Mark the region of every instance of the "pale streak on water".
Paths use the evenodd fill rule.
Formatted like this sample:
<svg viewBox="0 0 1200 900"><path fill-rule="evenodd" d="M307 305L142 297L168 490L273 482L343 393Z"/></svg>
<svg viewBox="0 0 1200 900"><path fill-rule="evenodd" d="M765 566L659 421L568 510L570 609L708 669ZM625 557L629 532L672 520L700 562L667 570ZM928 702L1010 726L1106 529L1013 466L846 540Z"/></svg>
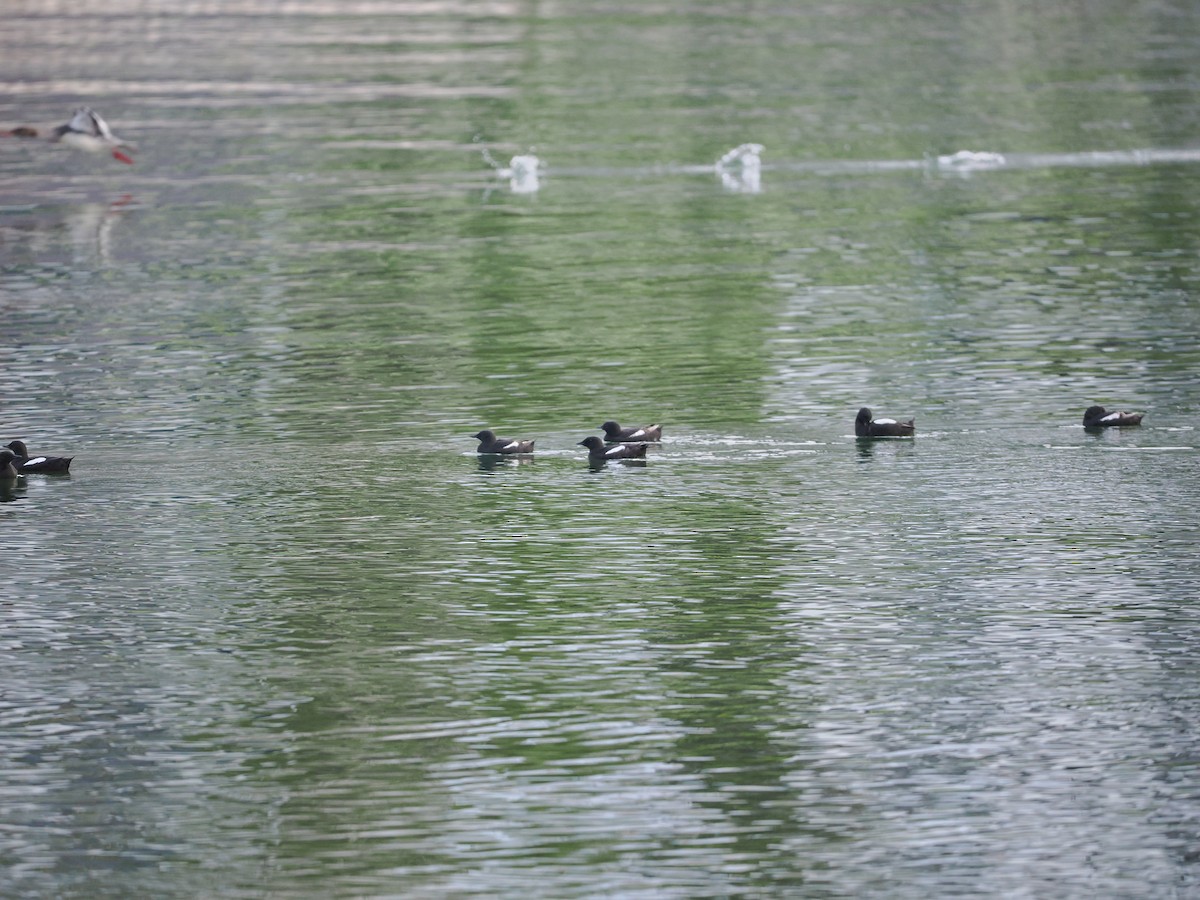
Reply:
<svg viewBox="0 0 1200 900"><path fill-rule="evenodd" d="M983 66L1012 22L950 19L926 25L866 8L708 7L699 19L664 4L533 11L519 4L244 2L171 9L145 3L9 4L0 38L0 124L54 124L87 102L140 144L133 170L27 143L0 145L0 433L78 458L70 478L31 477L4 494L0 658L0 886L3 896L620 896L1192 896L1199 866L1197 465L1196 162L1174 60L1189 59L1188 29L1134 3L1129 28L1153 28L1138 51L1101 42L1106 62L1130 53L1139 77L1047 80L1012 107L1008 69L951 102L944 92ZM667 425L645 464L590 467L578 440L610 417ZM865 402L880 415L917 419L917 440L855 443L852 415ZM469 435L484 426L539 442L532 460L477 460ZM1142 428L1087 435L1078 420L1090 401L1147 411ZM717 165L727 150L761 142L760 166ZM1040 108L1083 109L1072 131ZM517 179L521 156L538 159L536 181ZM1066 40L1063 67L1094 45Z"/></svg>

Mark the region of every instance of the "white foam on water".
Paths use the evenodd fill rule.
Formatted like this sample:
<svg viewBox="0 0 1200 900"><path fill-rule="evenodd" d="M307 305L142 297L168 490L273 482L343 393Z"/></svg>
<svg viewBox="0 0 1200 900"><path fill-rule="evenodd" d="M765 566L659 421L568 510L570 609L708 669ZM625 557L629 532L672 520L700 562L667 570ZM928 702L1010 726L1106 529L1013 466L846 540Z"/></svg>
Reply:
<svg viewBox="0 0 1200 900"><path fill-rule="evenodd" d="M728 151L716 162L714 167L721 181L723 189L735 193L760 193L762 189L761 180L763 145L756 143L744 143Z"/></svg>
<svg viewBox="0 0 1200 900"><path fill-rule="evenodd" d="M981 170L1000 168L1007 164L1006 158L1003 154L985 151L980 152L964 150L960 150L953 154L937 156L936 160L938 168L962 172L970 172Z"/></svg>
<svg viewBox="0 0 1200 900"><path fill-rule="evenodd" d="M510 160L508 166L504 166L497 161L485 146L481 151L482 158L495 172L497 177L508 180L510 191L515 194L527 194L536 193L540 188L539 172L542 162L533 152L515 155Z"/></svg>
<svg viewBox="0 0 1200 900"><path fill-rule="evenodd" d="M512 156L509 167L505 172L509 179L509 186L511 191L516 194L536 193L540 187L539 174L540 160L536 155L530 154Z"/></svg>
<svg viewBox="0 0 1200 900"><path fill-rule="evenodd" d="M587 178L634 179L664 179L676 176L717 176L724 192L757 195L764 191L763 174L769 171L823 177L914 172L929 177L982 177L992 172L1043 170L1061 168L1110 167L1200 163L1200 149L1148 149L1124 151L1087 151L1072 153L1006 153L984 150L966 150L918 159L835 159L774 162L768 165L762 161L763 145L748 141L727 151L714 163L706 165L682 163L639 166L596 166L582 165L554 166L555 179ZM545 162L532 150L512 156L506 166L495 159L486 147L480 147L482 158L513 195L530 195L539 192ZM499 186L494 184L485 190L485 199Z"/></svg>

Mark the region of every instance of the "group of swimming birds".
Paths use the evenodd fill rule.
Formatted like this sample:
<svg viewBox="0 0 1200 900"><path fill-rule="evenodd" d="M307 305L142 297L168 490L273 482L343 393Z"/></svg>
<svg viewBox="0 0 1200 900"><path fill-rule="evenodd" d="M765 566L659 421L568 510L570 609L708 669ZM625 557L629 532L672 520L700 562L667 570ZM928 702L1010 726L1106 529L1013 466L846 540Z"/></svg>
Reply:
<svg viewBox="0 0 1200 900"><path fill-rule="evenodd" d="M51 130L47 139L52 143L58 143L90 153L110 152L113 158L125 164L133 164L133 159L125 152L137 149L134 144L114 135L106 121L88 107L79 107L68 122ZM39 129L28 126L21 126L0 132L0 136L35 139L42 137Z"/></svg>
<svg viewBox="0 0 1200 900"><path fill-rule="evenodd" d="M31 456L25 443L20 440L13 440L0 449L0 481L12 481L28 473L43 474L59 474L68 472L73 457Z"/></svg>
<svg viewBox="0 0 1200 900"><path fill-rule="evenodd" d="M662 426L658 424L635 427L622 427L616 421L608 420L601 427L606 437L590 436L578 443L588 449L590 462L598 463L614 460L645 458L649 444L662 441ZM915 420L900 421L889 418L875 418L869 408L863 407L858 412L855 422L855 434L857 439L891 438L915 437ZM515 456L533 454L535 441L497 437L492 430L483 430L472 436L479 441L477 453L481 455ZM1087 429L1140 425L1144 413L1108 412L1103 406L1093 405L1086 410L1083 417L1083 426Z"/></svg>
<svg viewBox="0 0 1200 900"><path fill-rule="evenodd" d="M609 420L600 426L605 435L604 439L594 435L581 440L578 445L587 448L591 463L601 463L613 460L644 459L651 443L662 442L663 427L659 424L623 428L617 421ZM30 473L53 474L67 473L73 457L31 456L24 441L12 440L0 450L0 480L11 481ZM899 421L889 418L874 418L870 409L864 406L859 410L855 422L855 434L858 439L914 437L916 420ZM533 454L536 441L497 437L492 430L480 430L473 437L479 441L477 453L481 455L512 456ZM1084 411L1083 426L1089 429L1140 425L1144 413L1107 412L1104 407L1095 405Z"/></svg>
<svg viewBox="0 0 1200 900"><path fill-rule="evenodd" d="M612 460L645 458L650 443L656 443L662 441L662 426L656 424L637 427L623 427L611 420L606 422L600 427L605 433L605 440L593 435L578 443L587 448L591 462L603 462ZM533 453L535 441L497 437L491 430L484 430L473 435L480 442L477 451L481 455L525 455Z"/></svg>
<svg viewBox="0 0 1200 900"><path fill-rule="evenodd" d="M53 129L48 140L92 153L108 151L119 161L130 165L134 161L123 151L135 149L133 144L114 135L105 120L88 107L79 107L68 122ZM606 438L591 436L578 443L587 449L592 462L644 458L649 444L661 441L662 425L623 428L611 419L601 426ZM0 451L0 478L15 478L27 472L67 472L70 462L70 457L29 457L22 441L13 441ZM874 418L869 407L859 409L855 422L856 438L911 437L915 436L915 420L900 421L888 418ZM534 441L498 437L490 430L483 430L473 436L480 442L477 453L489 455L526 455L534 452ZM1144 414L1109 412L1096 404L1085 411L1083 421L1085 429L1139 425ZM38 129L23 126L0 132L0 136L39 138Z"/></svg>

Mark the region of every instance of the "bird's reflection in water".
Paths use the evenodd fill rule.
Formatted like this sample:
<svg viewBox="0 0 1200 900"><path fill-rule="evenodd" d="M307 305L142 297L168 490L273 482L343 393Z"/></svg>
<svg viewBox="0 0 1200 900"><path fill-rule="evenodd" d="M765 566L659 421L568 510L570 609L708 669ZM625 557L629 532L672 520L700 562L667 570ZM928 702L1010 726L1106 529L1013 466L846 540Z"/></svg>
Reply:
<svg viewBox="0 0 1200 900"><path fill-rule="evenodd" d="M113 233L126 214L138 207L134 198L126 193L109 202L85 202L56 206L31 206L17 214L0 218L0 242L15 246L25 245L30 251L45 257L61 256L77 263L112 262Z"/></svg>
<svg viewBox="0 0 1200 900"><path fill-rule="evenodd" d="M916 443L910 439L898 438L858 438L855 442L857 458L861 463L875 458L876 453L886 456L894 456L899 453L905 453L912 452Z"/></svg>
<svg viewBox="0 0 1200 900"><path fill-rule="evenodd" d="M112 232L125 213L135 205L131 195L125 194L108 203L97 203L81 204L63 218L77 258L82 259L93 257L103 262L111 262Z"/></svg>
<svg viewBox="0 0 1200 900"><path fill-rule="evenodd" d="M1126 428L1122 427L1083 427L1084 433L1090 441L1106 443L1119 443L1125 440L1136 440L1141 432L1141 427Z"/></svg>
<svg viewBox="0 0 1200 900"><path fill-rule="evenodd" d="M477 458L480 471L489 474L495 474L501 471L514 469L521 466L532 465L535 461L533 455L478 454Z"/></svg>
<svg viewBox="0 0 1200 900"><path fill-rule="evenodd" d="M26 493L26 487L24 477L16 479L8 479L0 480L0 503L4 503L15 502L24 498Z"/></svg>
<svg viewBox="0 0 1200 900"><path fill-rule="evenodd" d="M627 468L645 469L648 462L644 459L590 460L589 458L588 465L589 472L600 472L608 468L629 467Z"/></svg>

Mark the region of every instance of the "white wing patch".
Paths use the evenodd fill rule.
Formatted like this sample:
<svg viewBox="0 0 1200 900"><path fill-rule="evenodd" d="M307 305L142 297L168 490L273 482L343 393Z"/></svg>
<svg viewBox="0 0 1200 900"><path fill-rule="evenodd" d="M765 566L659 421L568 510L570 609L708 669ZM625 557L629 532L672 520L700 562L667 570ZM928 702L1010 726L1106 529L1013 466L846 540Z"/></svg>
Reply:
<svg viewBox="0 0 1200 900"><path fill-rule="evenodd" d="M68 128L72 131L93 135L97 134L94 124L91 111L86 108L81 108L76 110L72 118L68 124Z"/></svg>
<svg viewBox="0 0 1200 900"><path fill-rule="evenodd" d="M897 424L896 420L889 418L881 418L872 420L873 424L882 425L890 425Z"/></svg>
<svg viewBox="0 0 1200 900"><path fill-rule="evenodd" d="M115 139L106 121L102 119L99 115L93 112L91 115L92 122L96 135L107 141L113 141Z"/></svg>
<svg viewBox="0 0 1200 900"><path fill-rule="evenodd" d="M21 464L27 466L39 464L43 463L48 461L46 457L35 457L22 461Z"/></svg>
<svg viewBox="0 0 1200 900"><path fill-rule="evenodd" d="M513 440L508 443L501 448L502 451L507 450L511 450L516 449L520 446L519 441Z"/></svg>
<svg viewBox="0 0 1200 900"><path fill-rule="evenodd" d="M1118 412L1114 412L1106 415L1099 420L1103 422L1112 421L1116 421L1121 417L1122 413Z"/></svg>

